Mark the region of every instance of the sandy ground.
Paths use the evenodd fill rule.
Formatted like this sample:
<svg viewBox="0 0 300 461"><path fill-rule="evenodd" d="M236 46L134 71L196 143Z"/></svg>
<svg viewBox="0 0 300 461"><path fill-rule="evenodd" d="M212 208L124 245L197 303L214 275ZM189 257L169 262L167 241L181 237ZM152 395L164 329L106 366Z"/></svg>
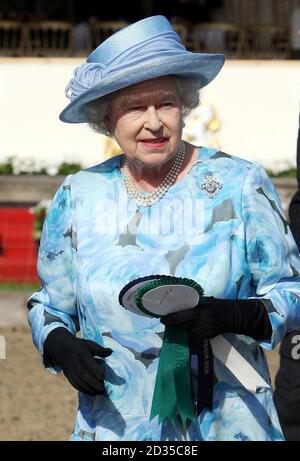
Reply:
<svg viewBox="0 0 300 461"><path fill-rule="evenodd" d="M68 440L72 430L77 407L77 393L69 384L62 374L58 375L53 375L43 369L37 352L32 343L30 330L27 324L25 302L31 293L0 293L0 334L5 338L6 348L6 359L0 359L0 441L23 440L56 440L60 441ZM278 367L278 348L267 355L273 381Z"/></svg>
<svg viewBox="0 0 300 461"><path fill-rule="evenodd" d="M38 353L32 343L31 332L27 324L25 302L28 297L25 293L17 294L0 294L0 335L4 336L6 344L6 360L0 359L0 440L68 440L72 431L77 405L77 393L68 383L63 374L53 375L43 369L41 365Z"/></svg>

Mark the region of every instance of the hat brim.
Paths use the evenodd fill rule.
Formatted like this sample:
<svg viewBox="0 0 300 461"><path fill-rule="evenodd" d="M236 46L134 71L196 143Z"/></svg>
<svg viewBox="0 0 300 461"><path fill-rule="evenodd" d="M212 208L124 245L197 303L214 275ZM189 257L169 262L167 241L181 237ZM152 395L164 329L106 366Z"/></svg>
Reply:
<svg viewBox="0 0 300 461"><path fill-rule="evenodd" d="M125 88L137 83L148 80L169 75L176 75L184 77L197 79L199 83L199 89L203 88L217 76L224 64L225 58L223 54L193 53L187 52L183 54L181 53L174 55L152 60L145 63L141 61L136 65L116 72L105 78L97 85L86 91L71 102L61 113L59 117L61 121L69 123L83 123L88 121L84 112L84 108L85 104L121 89Z"/></svg>

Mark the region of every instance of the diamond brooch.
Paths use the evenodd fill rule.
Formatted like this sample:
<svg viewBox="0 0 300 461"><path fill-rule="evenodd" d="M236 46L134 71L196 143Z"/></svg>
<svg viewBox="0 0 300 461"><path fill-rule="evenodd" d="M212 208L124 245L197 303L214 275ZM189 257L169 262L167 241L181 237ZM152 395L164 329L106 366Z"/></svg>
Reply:
<svg viewBox="0 0 300 461"><path fill-rule="evenodd" d="M219 191L222 187L222 183L211 175L207 175L201 185L201 188L209 198L213 198Z"/></svg>

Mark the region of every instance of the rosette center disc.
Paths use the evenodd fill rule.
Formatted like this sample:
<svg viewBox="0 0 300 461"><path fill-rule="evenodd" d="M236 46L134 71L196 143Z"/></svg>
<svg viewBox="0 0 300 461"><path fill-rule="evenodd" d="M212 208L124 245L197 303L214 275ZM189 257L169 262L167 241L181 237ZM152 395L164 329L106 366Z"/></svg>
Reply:
<svg viewBox="0 0 300 461"><path fill-rule="evenodd" d="M142 303L144 308L151 313L158 315L165 315L179 311L194 308L198 303L200 299L199 293L192 287L185 285L176 284L172 285L165 285L153 288L146 292L142 297Z"/></svg>

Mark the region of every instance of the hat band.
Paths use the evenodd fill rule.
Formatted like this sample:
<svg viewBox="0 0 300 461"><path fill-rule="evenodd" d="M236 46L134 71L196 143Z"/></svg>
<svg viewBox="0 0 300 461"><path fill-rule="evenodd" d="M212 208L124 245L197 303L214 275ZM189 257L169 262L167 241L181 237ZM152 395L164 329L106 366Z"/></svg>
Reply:
<svg viewBox="0 0 300 461"><path fill-rule="evenodd" d="M124 68L128 69L142 62L146 64L157 57L159 54L160 58L176 56L181 53L184 55L188 53L180 41L178 36L175 32L170 32L154 37L146 43L140 43L133 48L129 49L126 48L123 53L117 54L115 58L111 60L108 67L101 62L87 62L76 68L74 71L73 77L66 88L65 93L68 98L72 101L83 93L96 85L100 84L103 79L108 77L116 72L121 72Z"/></svg>
<svg viewBox="0 0 300 461"><path fill-rule="evenodd" d="M146 18L119 31L112 35L95 49L87 58L87 62L100 62L105 65L107 65L112 61L114 56L122 54L125 51L131 48L136 49L137 41L141 44L156 37L171 33L176 36L177 36L168 20L163 16L157 15L154 22L152 17Z"/></svg>

